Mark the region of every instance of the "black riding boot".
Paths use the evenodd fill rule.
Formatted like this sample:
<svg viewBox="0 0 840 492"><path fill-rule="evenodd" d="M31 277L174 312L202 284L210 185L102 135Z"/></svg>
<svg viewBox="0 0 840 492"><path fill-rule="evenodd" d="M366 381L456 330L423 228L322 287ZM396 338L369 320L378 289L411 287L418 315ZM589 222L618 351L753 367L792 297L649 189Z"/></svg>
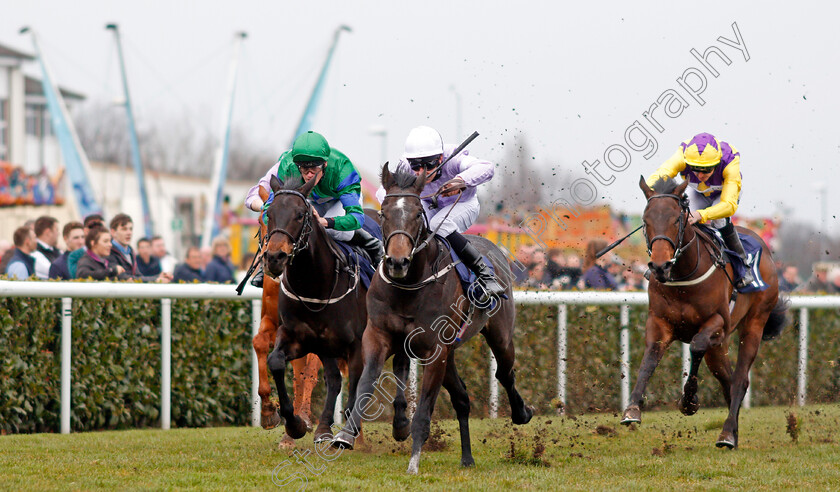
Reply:
<svg viewBox="0 0 840 492"><path fill-rule="evenodd" d="M365 230L360 228L354 231L354 235L348 242L348 244L359 246L365 250L371 262L374 269L376 269L384 256L384 248L382 242Z"/></svg>
<svg viewBox="0 0 840 492"><path fill-rule="evenodd" d="M739 255L745 265L748 265L747 260L747 255L744 249L741 241L732 223L727 223L727 225L720 229L721 234L726 244L726 247ZM736 287L739 289L743 288L754 282L754 279L750 268L748 267L744 276L736 282Z"/></svg>
<svg viewBox="0 0 840 492"><path fill-rule="evenodd" d="M456 231L450 234L447 238L459 257L463 262L478 278L484 287L486 294L491 297L495 296L498 297L505 293L505 287L500 284L495 276L490 271L481 254L466 238ZM480 302L485 299L479 299Z"/></svg>
<svg viewBox="0 0 840 492"><path fill-rule="evenodd" d="M258 288L262 288L263 286L264 274L263 269L261 264L257 269L251 280L252 285Z"/></svg>

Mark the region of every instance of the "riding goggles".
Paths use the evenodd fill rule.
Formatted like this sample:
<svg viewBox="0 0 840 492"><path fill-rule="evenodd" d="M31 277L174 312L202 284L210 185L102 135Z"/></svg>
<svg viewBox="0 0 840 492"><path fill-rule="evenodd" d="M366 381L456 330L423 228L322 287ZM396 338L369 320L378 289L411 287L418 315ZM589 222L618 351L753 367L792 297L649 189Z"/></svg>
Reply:
<svg viewBox="0 0 840 492"><path fill-rule="evenodd" d="M421 169L430 169L435 167L438 161L439 155L435 155L433 156L417 158L409 158L408 161L410 167L412 171L418 171Z"/></svg>
<svg viewBox="0 0 840 492"><path fill-rule="evenodd" d="M305 161L294 163L297 165L298 169L302 174L303 169L310 170L316 170L323 167L326 161L317 160L315 161Z"/></svg>
<svg viewBox="0 0 840 492"><path fill-rule="evenodd" d="M697 166L687 165L687 170L696 173L694 174L701 173L711 173L715 171L718 165L710 166Z"/></svg>

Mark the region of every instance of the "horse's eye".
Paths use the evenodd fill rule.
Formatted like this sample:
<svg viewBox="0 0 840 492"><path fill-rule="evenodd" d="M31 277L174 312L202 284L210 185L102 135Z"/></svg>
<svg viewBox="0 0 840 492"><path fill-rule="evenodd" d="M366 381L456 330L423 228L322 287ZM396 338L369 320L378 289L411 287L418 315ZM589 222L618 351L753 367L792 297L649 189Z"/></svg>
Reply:
<svg viewBox="0 0 840 492"><path fill-rule="evenodd" d="M302 220L304 218L304 214L303 212L299 212L297 216L298 221L299 220Z"/></svg>
<svg viewBox="0 0 840 492"><path fill-rule="evenodd" d="M417 213L417 218L419 218L423 216L423 212L422 210Z"/></svg>

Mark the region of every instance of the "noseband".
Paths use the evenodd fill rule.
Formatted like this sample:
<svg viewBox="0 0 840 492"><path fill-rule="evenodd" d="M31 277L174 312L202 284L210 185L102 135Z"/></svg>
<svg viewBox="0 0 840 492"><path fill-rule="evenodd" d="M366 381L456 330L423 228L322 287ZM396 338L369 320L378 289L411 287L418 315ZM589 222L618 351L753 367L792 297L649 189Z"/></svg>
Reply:
<svg viewBox="0 0 840 492"><path fill-rule="evenodd" d="M300 232L296 238L283 228L276 228L267 233L264 239L263 251L267 251L267 247L270 239L275 233L281 233L288 237L293 244L292 252L289 255L289 264L291 264L296 254L308 247L309 241L309 237L312 231L312 215L309 203L305 196L300 192L293 190L276 190L273 195L273 199L276 199L278 195L283 194L293 195L299 197L304 203L307 208L304 218L304 222Z"/></svg>
<svg viewBox="0 0 840 492"><path fill-rule="evenodd" d="M646 228L643 230L647 245L647 252L650 257L652 246L656 240L666 240L674 249L674 253L672 258L666 262L672 266L675 264L691 243L695 241L697 237L696 235L689 243L683 245L687 219L686 218L689 208L684 198L678 196L673 194L656 194L647 199L649 204L651 200L658 198L671 198L677 200L681 209L678 221L678 228L677 243L667 235L658 235L652 238L648 238Z"/></svg>

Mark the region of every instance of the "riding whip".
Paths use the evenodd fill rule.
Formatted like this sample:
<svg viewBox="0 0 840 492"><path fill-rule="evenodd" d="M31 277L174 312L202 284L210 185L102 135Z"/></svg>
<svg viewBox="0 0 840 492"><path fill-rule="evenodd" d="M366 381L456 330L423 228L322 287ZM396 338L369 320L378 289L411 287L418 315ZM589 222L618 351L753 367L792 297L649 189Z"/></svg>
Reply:
<svg viewBox="0 0 840 492"><path fill-rule="evenodd" d="M617 246L626 239L644 226L644 223L638 227L625 236L611 244L597 253L595 257L599 258Z"/></svg>

